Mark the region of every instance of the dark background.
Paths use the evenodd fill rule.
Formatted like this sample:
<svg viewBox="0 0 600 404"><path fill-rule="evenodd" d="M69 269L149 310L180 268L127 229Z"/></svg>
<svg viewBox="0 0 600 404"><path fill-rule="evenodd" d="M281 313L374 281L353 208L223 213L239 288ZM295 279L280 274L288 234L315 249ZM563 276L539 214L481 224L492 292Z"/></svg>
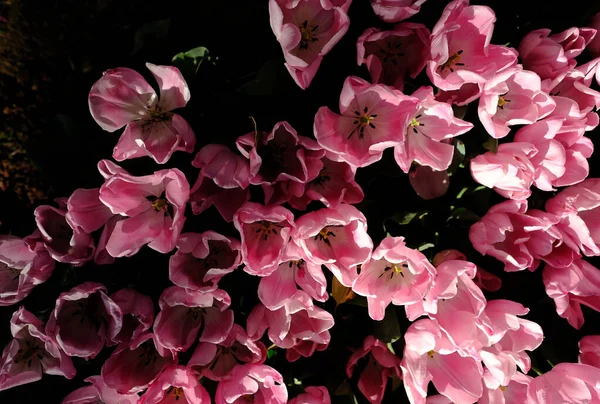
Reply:
<svg viewBox="0 0 600 404"><path fill-rule="evenodd" d="M154 87L155 83L143 63L170 64L174 55L203 45L212 57L197 68L182 67L192 95L187 107L180 112L194 128L197 138L197 150L207 143L222 143L233 147L236 137L254 130L249 116L254 116L260 129L270 130L276 121L288 120L302 135L312 136L313 115L322 104L336 110L342 83L349 74L369 78L365 67L356 66L356 39L368 27L392 28L376 19L367 0L354 0L349 12L351 23L349 31L324 60L309 90L299 90L284 68L282 51L270 29L267 1L45 0L0 0L0 24L0 234L28 235L34 230L33 209L60 196L69 196L74 189L98 187L103 182L95 167L98 159L109 158L120 133L103 132L90 116L86 99L90 88L106 68L129 67L141 72ZM471 192L474 186L467 169L459 168L452 177L450 191L441 199L424 202L414 194L406 178L387 151L382 161L358 172L357 179L367 195L359 207L365 213L375 245L388 233L405 237L412 248L428 243L436 245L424 251L428 256L447 248L456 248L466 253L472 261L503 278L503 289L486 297L513 299L532 309L528 318L541 324L547 336L541 348L532 354L534 365L542 371L550 370L550 362L576 361L578 340L584 335L599 333L600 315L584 308L586 323L578 332L556 315L554 304L545 294L540 271L503 274L501 263L474 253L467 236L469 226L502 198L488 190ZM309 385L325 384L332 394L356 391L355 377L349 384L343 385L345 363L352 348L359 346L366 335L373 333L386 341L399 336L408 326L403 309L390 307L384 321L376 324L369 319L362 299L337 307L330 349L289 365L281 351L268 361L291 381L294 377ZM18 305L0 308L0 348L10 340L9 318L21 304L45 321L59 294L88 279L104 283L111 293L123 287L133 287L157 300L162 290L169 285L167 273L168 257L145 248L132 258L118 260L115 265L100 267L90 264L78 269L59 263L52 277ZM572 26L585 26L587 20L600 6L585 0L559 1L537 0L472 1L493 7L498 17L492 43L516 47L525 32L546 26L556 32ZM55 403L83 384L85 377L97 374L113 348L106 349L94 360L73 359L79 374L72 380L45 375L41 381L0 392L0 402L25 403ZM241 271L222 280L225 289L231 294L237 322L243 325L245 316L256 302L256 280ZM212 208L198 218L190 215L184 231L213 229L231 235L237 234ZM412 21L424 22L431 30L447 1L429 0ZM484 151L485 131L479 126L462 137L468 157ZM198 171L189 165L193 156L178 151L164 167L180 167L193 185ZM158 169L149 158L126 161L122 165L134 175L143 175ZM389 386L384 402L407 402L402 387L392 392ZM541 208L552 194L535 191L529 206ZM428 212L426 216L403 225L407 213ZM591 177L600 177L600 164L591 160ZM465 119L477 122L476 106L470 106ZM459 201L455 197L464 186L472 187ZM424 73L416 80L416 86L429 84ZM333 312L335 304L331 298L323 307ZM587 134L598 145L598 130ZM341 394L333 400L349 402L349 396ZM393 344L398 353L402 350L401 339ZM292 398L298 387L290 388ZM358 402L365 401L358 392Z"/></svg>

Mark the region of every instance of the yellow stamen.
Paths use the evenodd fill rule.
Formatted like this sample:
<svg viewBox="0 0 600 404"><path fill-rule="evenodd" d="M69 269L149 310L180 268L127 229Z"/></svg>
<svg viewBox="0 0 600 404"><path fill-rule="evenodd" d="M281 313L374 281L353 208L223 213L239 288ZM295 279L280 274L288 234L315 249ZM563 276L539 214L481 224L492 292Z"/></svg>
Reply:
<svg viewBox="0 0 600 404"><path fill-rule="evenodd" d="M165 199L159 198L154 203L153 201L152 206L157 212L167 207L168 207L168 203Z"/></svg>

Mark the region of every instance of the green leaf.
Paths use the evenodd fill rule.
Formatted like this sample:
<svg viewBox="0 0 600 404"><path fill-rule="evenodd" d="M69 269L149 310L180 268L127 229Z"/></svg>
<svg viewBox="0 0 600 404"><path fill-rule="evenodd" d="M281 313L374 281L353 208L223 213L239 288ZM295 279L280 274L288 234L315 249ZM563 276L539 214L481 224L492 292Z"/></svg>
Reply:
<svg viewBox="0 0 600 404"><path fill-rule="evenodd" d="M480 220L480 216L468 209L463 207L459 207L459 208L454 209L451 214L448 218L447 221L453 220L468 221L472 221L474 222Z"/></svg>
<svg viewBox="0 0 600 404"><path fill-rule="evenodd" d="M487 150L491 151L492 153L496 153L498 150L498 139L492 138L490 137L487 141L483 143L483 147Z"/></svg>
<svg viewBox="0 0 600 404"><path fill-rule="evenodd" d="M435 244L428 242L424 242L426 243L422 243L418 248L418 251L422 252L423 251L427 250L427 249L435 247Z"/></svg>
<svg viewBox="0 0 600 404"><path fill-rule="evenodd" d="M276 356L277 355L277 351L273 349L269 350L267 350L267 355L268 359L270 359Z"/></svg>
<svg viewBox="0 0 600 404"><path fill-rule="evenodd" d="M396 314L395 310L395 306L390 304L386 309L384 319L375 323L374 328L374 333L375 337L379 339L385 343L390 343L394 342L399 339L402 335L399 323Z"/></svg>

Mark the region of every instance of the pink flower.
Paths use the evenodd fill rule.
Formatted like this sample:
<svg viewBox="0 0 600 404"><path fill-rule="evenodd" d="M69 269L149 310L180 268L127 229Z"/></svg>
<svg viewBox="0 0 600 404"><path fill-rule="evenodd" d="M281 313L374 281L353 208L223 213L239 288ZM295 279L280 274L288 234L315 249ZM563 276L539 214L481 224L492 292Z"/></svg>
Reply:
<svg viewBox="0 0 600 404"><path fill-rule="evenodd" d="M496 153L488 152L477 156L470 161L470 168L473 179L480 184L493 189L501 195L507 198L517 200L525 200L530 196L531 192L530 188L535 176L535 168L530 159L535 156L538 152L534 145L527 143L513 142L500 144Z"/></svg>
<svg viewBox="0 0 600 404"><path fill-rule="evenodd" d="M93 359L102 349L106 343L114 340L121 330L123 323L123 315L118 305L106 295L106 288L101 284L93 282L85 282L61 294L56 301L55 307L51 313L46 326L46 334L53 339L67 355Z"/></svg>
<svg viewBox="0 0 600 404"><path fill-rule="evenodd" d="M532 379L531 377L518 372L512 377L508 385L504 386L497 386L490 372L486 368L483 378L484 379L483 394L481 398L479 399L478 404L518 404L527 403L527 388ZM493 384L491 387L487 385L489 379L493 380Z"/></svg>
<svg viewBox="0 0 600 404"><path fill-rule="evenodd" d="M395 237L387 236L373 252L371 259L362 265L361 273L352 285L352 290L358 294L367 297L369 314L371 318L378 321L384 318L386 308L391 302L395 305L405 305L415 303L422 300L431 287L436 273L435 269L423 254L418 251L407 248L403 237Z"/></svg>
<svg viewBox="0 0 600 404"><path fill-rule="evenodd" d="M501 285L501 279L495 275L477 266L477 270L473 281L479 288L494 292L500 289ZM437 267L443 262L451 260L456 260L467 261L466 255L457 250L448 249L439 252L433 257L432 261L433 265Z"/></svg>
<svg viewBox="0 0 600 404"><path fill-rule="evenodd" d="M592 265L582 259L574 260L572 265L566 268L558 268L548 265L544 268L543 275L543 279L547 294L554 300L559 317L566 318L570 325L579 330L585 321L581 309L582 304L600 312L600 271Z"/></svg>
<svg viewBox="0 0 600 404"><path fill-rule="evenodd" d="M350 76L345 81L340 98L339 107L341 115L335 113L325 106L321 107L316 114L314 122L314 131L316 139L323 148L338 155L338 159L356 167L363 167L371 164L381 159L383 150L394 146L404 140L402 134L409 122L409 118L416 110L418 99L404 95L399 91L387 86L379 84L373 85L358 77Z"/></svg>
<svg viewBox="0 0 600 404"><path fill-rule="evenodd" d="M600 369L600 335L587 335L582 338L579 342L579 363L581 363L593 366Z"/></svg>
<svg viewBox="0 0 600 404"><path fill-rule="evenodd" d="M261 184L265 193L265 204L278 204L287 201L290 196L287 192L280 190L281 186L288 188L297 196L301 196L305 186L299 186L315 179L323 167L321 160L325 153L314 140L298 135L294 128L286 122L278 122L268 134L258 131L247 134L238 138L236 144L243 156L249 159L250 169L250 183L256 185Z"/></svg>
<svg viewBox="0 0 600 404"><path fill-rule="evenodd" d="M252 275L267 276L274 272L282 260L292 232L295 227L293 213L280 206L266 207L260 204L248 202L237 211L233 218L234 224L241 237L241 248L242 260L245 265L244 270Z"/></svg>
<svg viewBox="0 0 600 404"><path fill-rule="evenodd" d="M89 189L80 189L74 191L67 201L67 207L66 220L73 229L80 228L86 233L91 233L99 229L106 224L107 221L114 216L110 209L99 200L99 188Z"/></svg>
<svg viewBox="0 0 600 404"><path fill-rule="evenodd" d="M42 322L35 316L21 306L12 316L10 322L11 333L13 338L4 349L0 361L0 391L21 385L34 382L42 378L42 373L63 376L71 380L77 373L70 359L51 338L45 335Z"/></svg>
<svg viewBox="0 0 600 404"><path fill-rule="evenodd" d="M576 67L568 71L566 75L559 82L549 85L548 90L552 96L560 96L569 98L576 101L582 113L587 113L600 107L600 92L590 88L593 79L597 72L600 61L599 57L587 63Z"/></svg>
<svg viewBox="0 0 600 404"><path fill-rule="evenodd" d="M546 211L559 217L560 221L556 226L560 231L563 236L565 244L576 251L579 250L586 256L593 256L600 255L600 222L598 218L600 214L600 179L590 178L578 184L568 187L546 202Z"/></svg>
<svg viewBox="0 0 600 404"><path fill-rule="evenodd" d="M305 261L301 250L297 246L290 244L286 253L286 260L279 265L276 271L260 280L257 293L261 303L270 310L276 310L287 304L295 295L298 290L297 284L303 290L312 298L319 301L326 301L329 296L327 292L327 282L320 265Z"/></svg>
<svg viewBox="0 0 600 404"><path fill-rule="evenodd" d="M417 165L409 174L409 181L415 192L418 196L425 200L429 200L441 197L446 194L449 186L449 176L447 171L435 171L430 167Z"/></svg>
<svg viewBox="0 0 600 404"><path fill-rule="evenodd" d="M113 257L131 256L137 253L146 243L150 248L163 253L167 253L173 249L185 221L184 210L189 197L189 185L183 173L177 169L170 169L160 170L151 175L137 177L131 175L119 168L118 172L108 175L99 193L99 198L113 213L127 218L117 222L106 244L106 250ZM98 166L108 163L101 161Z"/></svg>
<svg viewBox="0 0 600 404"><path fill-rule="evenodd" d="M160 298L159 303L161 310L157 316L154 324L155 342L163 348L174 351L186 351L195 341L201 328L203 329L200 340L215 343L222 342L228 335L233 324L233 312L227 309L231 300L227 293L219 289L211 291L201 292L176 286L172 286L164 290Z"/></svg>
<svg viewBox="0 0 600 404"><path fill-rule="evenodd" d="M559 363L548 372L535 378L529 383L528 390L528 404L555 404L572 403L576 404L595 403L600 399L598 388L600 381L600 369L585 364L563 363Z"/></svg>
<svg viewBox="0 0 600 404"><path fill-rule="evenodd" d="M188 368L183 366L173 365L164 369L158 378L149 384L147 391L141 397L138 402L140 404L155 404L171 402L179 402L182 398L181 403L207 404L211 403L210 397L207 391L199 382L195 374Z"/></svg>
<svg viewBox="0 0 600 404"><path fill-rule="evenodd" d="M154 306L151 298L132 289L128 288L123 288L109 296L120 309L123 316L123 320L121 329L114 339L114 343L126 343L140 336L151 327L154 321Z"/></svg>
<svg viewBox="0 0 600 404"><path fill-rule="evenodd" d="M88 98L90 112L97 123L106 131L113 132L125 126L125 130L114 149L113 158L118 161L145 156L149 156L159 164L167 163L174 151L184 151L190 154L194 149L196 138L189 124L180 115L170 112L175 109L184 107L190 99L190 93L186 82L178 69L172 66L157 66L146 62L146 67L150 70L160 86L160 101L153 89L140 74L130 68L118 68L105 71L102 77L93 85Z"/></svg>
<svg viewBox="0 0 600 404"><path fill-rule="evenodd" d="M428 166L437 171L442 171L447 169L452 161L454 148L451 144L446 143L449 139L467 132L473 128L472 124L455 117L451 106L447 103L435 101L432 87L421 87L413 93L411 97L416 97L420 102L417 109L414 113L404 129L405 137L394 149L394 156L399 166L407 174L414 160L421 165Z"/></svg>
<svg viewBox="0 0 600 404"><path fill-rule="evenodd" d="M420 11L420 8L427 0L371 0L371 4L376 15L384 21L388 23L395 23L411 17Z"/></svg>
<svg viewBox="0 0 600 404"><path fill-rule="evenodd" d="M360 359L368 355L368 363L360 375L358 383L358 388L368 401L373 404L377 404L381 402L383 398L388 380L391 377L401 378L400 371L400 358L393 354L384 343L373 336L367 336L363 342L362 347L355 351L349 359L346 366L346 374L348 378L352 378L356 365Z"/></svg>
<svg viewBox="0 0 600 404"><path fill-rule="evenodd" d="M201 169L199 176L190 193L190 203L194 214L201 214L213 204L225 220L231 222L234 214L242 205L250 199L250 194L248 189L250 173L248 161L243 157L233 152L224 145L210 144L200 150L192 163L193 166Z"/></svg>
<svg viewBox="0 0 600 404"><path fill-rule="evenodd" d="M413 80L424 68L428 60L430 44L429 38L430 32L423 24L413 23L403 23L395 26L391 31L381 31L377 28L367 28L357 41L357 61L358 65L366 64L373 83L380 83L394 87L402 91L404 87L405 76L407 72Z"/></svg>
<svg viewBox="0 0 600 404"><path fill-rule="evenodd" d="M95 250L93 238L89 234L78 228L72 228L65 217L67 212L63 209L58 209L48 205L37 206L34 212L35 219L43 240L45 247L52 258L59 262L68 263L75 266L81 266L92 259Z"/></svg>
<svg viewBox="0 0 600 404"><path fill-rule="evenodd" d="M308 182L305 186L303 195L299 196L292 196L289 202L291 206L297 209L305 210L308 204L313 200L322 202L327 207L335 209L342 203L353 204L361 202L364 198L364 194L361 188L354 179L356 169L344 162L337 162L323 156L322 162L323 167L316 178Z"/></svg>
<svg viewBox="0 0 600 404"><path fill-rule="evenodd" d="M303 89L308 88L318 69L323 58L345 34L349 26L349 19L346 13L351 0L344 0L342 5L339 0L334 2L343 7L337 6L328 1L318 0L269 0L270 26L277 40L281 45L286 61L285 65L295 82Z"/></svg>
<svg viewBox="0 0 600 404"><path fill-rule="evenodd" d="M431 43L431 55L427 70L427 74L435 86L445 91L458 90L465 84L483 84L499 73L517 62L517 52L513 49L497 45L490 45L491 38L496 18L494 12L487 6L470 6L467 0L453 0L446 7L441 17L432 30Z"/></svg>
<svg viewBox="0 0 600 404"><path fill-rule="evenodd" d="M14 304L28 296L36 285L43 283L49 278L53 271L55 266L55 261L51 258L46 249L43 242L30 237L25 239L21 239L14 236L4 235L0 237L0 306L5 306Z"/></svg>
<svg viewBox="0 0 600 404"><path fill-rule="evenodd" d="M406 343L401 366L405 390L411 403L424 403L427 395L427 386L431 380L439 393L458 404L470 404L476 402L483 394L482 380L483 370L480 362L472 356L463 356L459 354L433 320L423 319L414 323L409 327L404 336Z"/></svg>
<svg viewBox="0 0 600 404"><path fill-rule="evenodd" d="M151 333L145 333L127 343L121 344L117 348L105 362L101 370L102 378L107 386L114 389L120 394L130 394L142 391L154 380L158 377L162 370L167 366L176 362L176 356L171 352L162 349L155 342Z"/></svg>
<svg viewBox="0 0 600 404"><path fill-rule="evenodd" d="M207 231L203 233L185 233L180 236L176 244L178 251L169 259L169 278L175 285L185 288L206 291L217 289L217 283L223 276L234 271L241 264L240 245L239 241L219 234L213 231Z"/></svg>
<svg viewBox="0 0 600 404"><path fill-rule="evenodd" d="M541 90L541 80L537 74L531 71L523 70L521 66L515 66L500 73L483 85L482 95L479 99L478 113L481 122L489 134L494 138L504 138L510 131L509 126L531 124L549 115L555 108L555 101L546 93Z"/></svg>
<svg viewBox="0 0 600 404"><path fill-rule="evenodd" d="M211 380L218 381L223 380L228 378L232 370L240 363L262 363L266 358L266 349L262 343L252 341L241 326L234 324L229 334L225 340L218 344L207 342L200 342L197 346L187 365Z"/></svg>
<svg viewBox="0 0 600 404"><path fill-rule="evenodd" d="M371 256L373 245L372 241L367 233L367 226L366 219L363 214L351 205L341 204L335 209L326 208L308 213L300 217L295 224L297 228L291 237L302 250L306 260L318 265L324 264L344 286L351 287L357 276L357 266L366 262Z"/></svg>
<svg viewBox="0 0 600 404"><path fill-rule="evenodd" d="M266 365L260 364L247 364L243 365L237 365L233 370L229 379L222 381L218 384L215 397L215 404L242 404L248 401L267 404L286 404L288 397L288 393L281 374L274 369Z"/></svg>
<svg viewBox="0 0 600 404"><path fill-rule="evenodd" d="M317 350L323 350L327 348L331 338L329 331L334 325L333 316L328 312L314 305L313 301L307 293L299 290L289 302L283 307L274 311L269 310L261 304L255 306L248 316L246 328L249 336L254 340L259 340L268 328L268 335L270 340L279 347L287 349L286 356L287 360L291 362L297 360L300 356L309 357Z"/></svg>
<svg viewBox="0 0 600 404"><path fill-rule="evenodd" d="M104 382L101 376L92 376L85 379L86 382L93 383L91 384L80 388L74 391L64 398L61 404L97 404L98 402L107 403L130 404L137 404L139 399L138 394L120 394L114 389L107 386Z"/></svg>
<svg viewBox="0 0 600 404"><path fill-rule="evenodd" d="M527 202L510 200L493 206L480 221L471 226L469 236L474 248L482 254L492 256L505 264L505 271L511 272L526 269L535 270L539 264L539 259L547 259L551 262L559 262L566 259L565 264L569 265L575 257L567 249L560 254L554 249L562 244L562 237L559 231L553 227L557 222L556 218L544 212L533 210L527 211Z"/></svg>
<svg viewBox="0 0 600 404"><path fill-rule="evenodd" d="M326 387L322 386L307 386L304 391L304 393L302 393L287 402L290 404L331 404L331 401L329 393Z"/></svg>

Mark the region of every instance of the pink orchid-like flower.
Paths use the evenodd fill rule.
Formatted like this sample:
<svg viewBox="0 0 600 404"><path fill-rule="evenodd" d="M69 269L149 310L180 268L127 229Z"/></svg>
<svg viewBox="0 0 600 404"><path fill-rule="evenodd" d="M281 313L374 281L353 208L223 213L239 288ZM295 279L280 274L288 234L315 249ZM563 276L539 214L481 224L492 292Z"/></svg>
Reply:
<svg viewBox="0 0 600 404"><path fill-rule="evenodd" d="M560 221L556 226L562 234L565 244L575 251L581 250L582 254L589 256L600 255L600 215L600 179L590 178L581 183L568 187L546 202L546 211L559 217Z"/></svg>
<svg viewBox="0 0 600 404"><path fill-rule="evenodd" d="M462 120L455 117L451 106L447 103L436 101L431 87L421 87L411 95L420 101L417 110L413 113L404 130L405 134L404 139L394 148L394 156L399 166L405 173L409 172L412 162L415 161L421 165L428 166L437 171L446 170L452 162L454 146L446 142L454 137L465 133L473 128L473 124Z"/></svg>
<svg viewBox="0 0 600 404"><path fill-rule="evenodd" d="M121 329L112 342L119 343L126 343L136 338L151 328L154 321L154 306L151 298L130 288L123 288L109 296L121 310L123 320Z"/></svg>
<svg viewBox="0 0 600 404"><path fill-rule="evenodd" d="M328 391L326 387L322 386L309 386L305 388L304 393L302 393L287 402L290 404L331 404L331 399Z"/></svg>
<svg viewBox="0 0 600 404"><path fill-rule="evenodd" d="M442 395L447 397L453 402L459 404L471 404L476 402L483 394L482 380L483 370L480 362L473 356L459 354L440 328L433 320L423 319L414 323L409 327L404 336L406 343L401 366L405 390L412 403L425 403L427 394L427 387L430 381Z"/></svg>
<svg viewBox="0 0 600 404"><path fill-rule="evenodd" d="M441 197L448 191L450 180L448 172L444 170L442 171L436 171L430 167L418 165L409 173L409 181L416 194L424 200L429 200Z"/></svg>
<svg viewBox="0 0 600 404"><path fill-rule="evenodd" d="M403 141L402 135L417 107L418 99L414 97L410 97L393 88L380 84L371 84L360 78L351 75L345 80L340 98L339 107L341 115L335 113L325 106L321 107L317 112L314 122L314 131L316 139L322 147L332 153L337 154L337 158L355 167L363 167L371 164L381 159L384 150Z"/></svg>
<svg viewBox="0 0 600 404"><path fill-rule="evenodd" d="M558 268L548 265L544 268L543 275L543 279L547 295L553 299L556 305L556 310L559 316L566 319L570 325L579 330L584 322L583 314L581 309L581 305L587 306L597 311L600 311L600 270L589 263L582 259L574 260L571 266L564 268Z"/></svg>
<svg viewBox="0 0 600 404"><path fill-rule="evenodd" d="M407 73L413 79L422 71L426 64L429 56L430 43L429 38L430 32L423 24L413 23L402 23L395 26L391 31L381 31L377 28L368 28L359 38L357 42L357 61L358 65L366 64L373 83L379 83L394 87L401 91L404 89L405 77Z"/></svg>
<svg viewBox="0 0 600 404"><path fill-rule="evenodd" d="M308 204L312 201L320 201L327 207L334 209L343 203L350 204L360 203L364 199L364 194L361 188L355 180L355 173L356 169L344 162L331 160L327 157L322 158L323 167L317 177L305 184L304 193L299 197L292 195L290 200L288 201L292 207L301 210L305 210Z"/></svg>
<svg viewBox="0 0 600 404"><path fill-rule="evenodd" d="M227 309L231 301L229 295L224 291L219 289L204 292L173 286L164 290L160 298L159 303L161 310L157 316L154 325L155 339L157 344L166 349L178 352L187 350L196 341L199 332L202 327L201 341L220 343L227 337L233 324L233 311Z"/></svg>
<svg viewBox="0 0 600 404"><path fill-rule="evenodd" d="M0 236L0 306L8 306L16 303L28 296L35 286L45 282L51 275L55 266L55 262L48 253L41 239L34 234L24 239L13 236L7 235Z"/></svg>
<svg viewBox="0 0 600 404"><path fill-rule="evenodd" d="M374 251L371 259L362 265L361 273L352 285L352 291L367 298L369 314L372 319L379 321L384 318L386 307L391 303L395 305L403 305L412 304L422 300L431 287L436 273L435 269L423 254L418 251L406 247L403 237L395 237L387 236Z"/></svg>
<svg viewBox="0 0 600 404"><path fill-rule="evenodd" d="M74 266L81 266L93 258L95 248L93 239L90 234L77 227L73 228L66 219L67 210L62 208L57 208L47 205L41 205L35 209L34 214L37 226L43 240L46 249L53 259L59 262L68 263Z"/></svg>
<svg viewBox="0 0 600 404"><path fill-rule="evenodd" d="M113 257L133 256L146 244L151 248L162 253L170 252L174 247L185 221L184 210L189 197L189 185L183 173L177 169L170 169L160 170L151 175L137 177L129 174L117 166L114 171L105 176L105 182L100 189L99 198L114 214L123 216L127 218L116 222L108 240L106 244L106 251ZM115 163L104 161L99 162L99 167L108 165L116 167Z"/></svg>
<svg viewBox="0 0 600 404"><path fill-rule="evenodd" d="M318 265L324 264L344 286L351 287L358 275L357 270L358 265L364 264L371 256L373 245L372 241L367 232L367 226L366 219L360 211L351 205L341 204L335 209L326 208L308 213L300 217L296 223L297 227L291 238L302 250L306 260Z"/></svg>
<svg viewBox="0 0 600 404"><path fill-rule="evenodd" d="M118 161L146 156L150 157L159 164L167 163L174 151L193 152L196 139L192 129L185 119L171 111L185 106L190 98L190 93L186 82L178 69L172 66L158 66L146 62L147 67L158 82L160 89L160 100L154 90L141 74L129 68L117 68L105 71L100 79L93 85L88 98L89 108L93 118L105 131L113 132L126 125L125 129L113 151L113 158Z"/></svg>
<svg viewBox="0 0 600 404"><path fill-rule="evenodd" d="M349 359L346 365L346 376L351 379L358 361L365 357L368 357L366 366L359 377L358 388L368 401L373 404L378 404L382 401L389 378L395 377L401 380L400 365L400 358L393 354L385 344L370 334L365 339L361 348L355 351Z"/></svg>
<svg viewBox="0 0 600 404"><path fill-rule="evenodd" d="M169 279L176 285L184 288L202 291L208 291L217 289L217 283L223 276L234 271L241 264L240 241L219 234L213 231L207 231L203 233L185 233L180 236L177 242L177 252L169 258Z"/></svg>
<svg viewBox="0 0 600 404"><path fill-rule="evenodd" d="M323 167L321 160L325 152L314 140L298 135L295 129L286 122L277 122L272 131L266 134L258 130L239 137L236 142L238 148L244 157L248 158L250 166L250 183L256 185L262 185L265 195L265 204L279 204L287 201L291 195L302 196L304 189L304 185L318 176Z"/></svg>
<svg viewBox="0 0 600 404"><path fill-rule="evenodd" d="M526 200L531 194L531 186L534 180L535 174L535 168L530 159L535 156L538 152L534 145L529 143L517 142L499 144L497 151L494 153L490 151L477 156L470 160L470 169L472 177L476 182L494 190L504 197L515 200Z"/></svg>
<svg viewBox="0 0 600 404"><path fill-rule="evenodd" d="M317 350L323 350L327 348L331 338L329 331L334 325L333 316L328 312L314 305L313 301L307 293L299 290L285 306L275 311L271 311L261 304L254 307L247 319L247 333L254 340L260 339L268 328L268 337L274 344L281 348L287 349L286 357L291 363L301 357L309 357Z"/></svg>
<svg viewBox="0 0 600 404"><path fill-rule="evenodd" d="M234 368L229 379L221 381L217 387L215 398L215 404L243 404L249 402L254 402L268 404L287 404L288 394L282 375L274 369L267 365L250 363L251 364L238 365Z"/></svg>
<svg viewBox="0 0 600 404"><path fill-rule="evenodd" d="M0 391L40 380L43 373L62 376L71 379L77 374L71 360L50 337L45 334L42 321L23 307L21 307L11 315L10 328L13 339L5 346L0 359Z"/></svg>
<svg viewBox="0 0 600 404"><path fill-rule="evenodd" d="M46 334L54 340L67 355L93 359L102 349L106 343L113 341L120 332L123 324L123 315L119 306L107 295L105 286L99 283L91 282L84 282L59 296L47 322L45 328Z"/></svg>
<svg viewBox="0 0 600 404"><path fill-rule="evenodd" d="M485 368L483 378L484 382L483 389L483 394L477 404L518 404L527 403L527 389L529 384L533 378L518 372L514 375L506 386L497 386L495 380L489 371ZM491 380L491 386L488 386L488 380Z"/></svg>
<svg viewBox="0 0 600 404"><path fill-rule="evenodd" d="M600 394L597 387L600 383L600 369L585 364L567 363L559 363L553 367L550 371L535 378L528 384L527 397L527 404L557 404L572 403L576 404L593 403L600 401Z"/></svg>
<svg viewBox="0 0 600 404"><path fill-rule="evenodd" d="M274 272L282 260L284 253L289 242L291 234L295 226L293 213L280 206L274 206L266 207L257 203L247 202L234 215L233 222L241 237L241 248L242 260L245 265L244 270L252 275L267 276Z"/></svg>
<svg viewBox="0 0 600 404"><path fill-rule="evenodd" d="M580 353L578 359L579 363L581 363L593 366L600 369L600 335L587 335L582 338L579 342L579 349Z"/></svg>
<svg viewBox="0 0 600 404"><path fill-rule="evenodd" d="M554 216L541 211L527 209L527 201L520 201L510 200L492 206L486 214L469 229L469 236L474 248L482 254L492 256L505 264L505 271L511 272L527 269L534 271L539 264L539 260L542 259L550 263L562 266L568 265L577 257L567 245L562 246L563 238L560 232L553 226L558 223L558 219Z"/></svg>
<svg viewBox="0 0 600 404"><path fill-rule="evenodd" d="M371 5L376 15L385 22L390 23L396 23L411 17L419 12L421 7L427 0L371 0Z"/></svg>
<svg viewBox="0 0 600 404"><path fill-rule="evenodd" d="M266 347L260 342L255 342L249 337L241 326L234 324L229 334L225 340L218 344L207 342L200 342L194 352L187 365L211 380L218 381L227 379L235 367L241 363L263 363L266 358Z"/></svg>
<svg viewBox="0 0 600 404"><path fill-rule="evenodd" d="M487 6L469 5L469 0L453 0L446 6L441 17L433 28L431 38L431 54L427 69L427 74L435 86L445 91L458 90L465 84L483 84L499 73L517 62L517 52L513 49L498 45L490 45L496 17L493 11Z"/></svg>
<svg viewBox="0 0 600 404"><path fill-rule="evenodd" d="M74 391L64 398L61 404L88 404L107 403L130 404L137 404L140 398L138 394L120 394L114 389L105 384L101 376L92 376L83 380L91 384L80 388Z"/></svg>
<svg viewBox="0 0 600 404"><path fill-rule="evenodd" d="M327 282L320 265L309 262L304 259L302 252L296 245L290 244L285 255L286 260L279 265L276 271L260 280L257 293L260 301L268 309L274 311L286 305L296 294L298 290L298 286L308 294L313 299L320 301L326 301L329 296L327 292Z"/></svg>
<svg viewBox="0 0 600 404"><path fill-rule="evenodd" d="M200 150L191 164L201 170L197 179L190 192L190 202L193 213L197 215L214 205L225 220L231 222L236 211L251 198L248 188L250 175L249 163L244 157L231 151L228 147L216 144L209 144Z"/></svg>
<svg viewBox="0 0 600 404"><path fill-rule="evenodd" d="M155 341L153 333L145 333L127 343L120 344L117 348L105 362L102 367L101 374L104 383L109 387L116 390L120 394L130 394L140 392L146 389L150 383L156 379L165 367L176 362L176 355L171 351L162 349Z"/></svg>
<svg viewBox="0 0 600 404"><path fill-rule="evenodd" d="M556 105L554 100L546 93L541 90L541 79L537 74L531 71L523 70L519 64L500 73L483 85L482 93L479 99L478 114L481 122L492 138L504 138L510 131L509 126L531 124L549 115L554 109Z"/></svg>
<svg viewBox="0 0 600 404"><path fill-rule="evenodd" d="M275 36L282 48L285 60L285 66L296 83L300 88L305 89L310 85L323 59L347 32L350 22L346 12L352 0L338 0L334 2L327 0L269 0L270 25Z"/></svg>
<svg viewBox="0 0 600 404"><path fill-rule="evenodd" d="M199 382L196 375L187 367L178 365L172 365L164 369L157 379L150 383L147 390L139 399L138 404L154 404L174 402L194 404L210 404L211 400L209 395L205 388Z"/></svg>

